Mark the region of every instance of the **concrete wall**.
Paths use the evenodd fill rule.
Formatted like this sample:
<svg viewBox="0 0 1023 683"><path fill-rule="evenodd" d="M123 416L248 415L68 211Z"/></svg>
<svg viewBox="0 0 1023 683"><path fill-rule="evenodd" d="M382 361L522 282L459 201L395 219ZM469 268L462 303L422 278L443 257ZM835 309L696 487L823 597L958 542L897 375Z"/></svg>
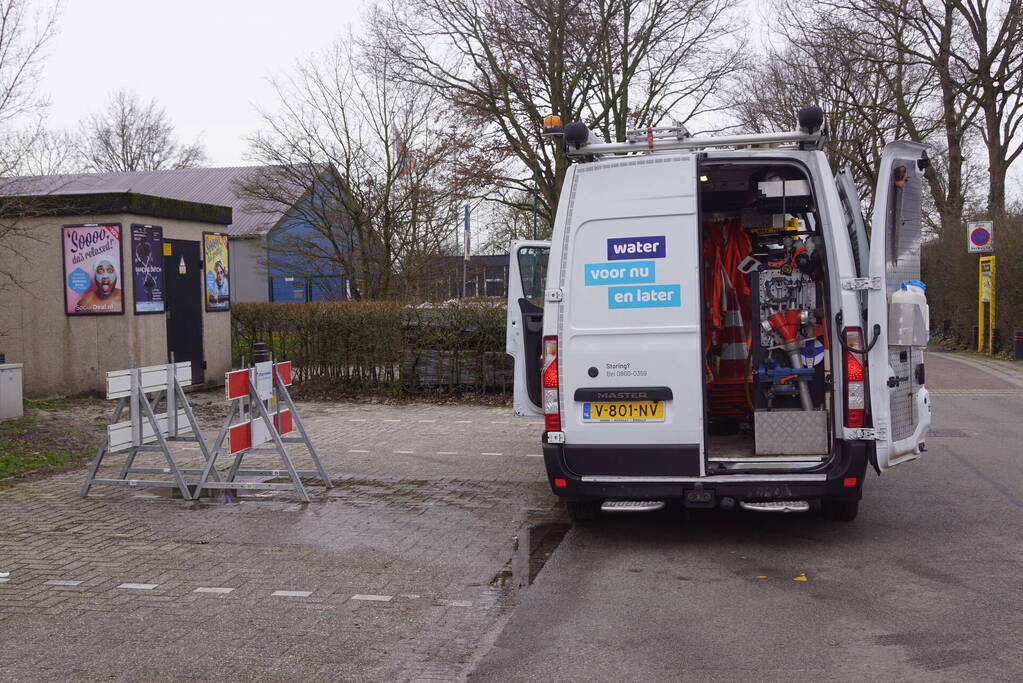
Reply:
<svg viewBox="0 0 1023 683"><path fill-rule="evenodd" d="M214 232L224 226L124 214L25 219L18 224L18 231L28 235L12 238L9 234L0 253L0 272L12 273L17 285L0 278L0 353L5 353L7 363L24 363L24 389L27 396L62 396L105 391L105 372L127 367L131 356L137 366L167 363L166 319L164 315L152 314L135 316L133 312L133 284L131 276L130 227L132 223L160 225L166 239L192 240L201 243L202 231ZM64 289L61 238L61 225L120 222L122 229L122 262L124 266L120 281L125 311L123 315L70 316L64 314ZM207 383L223 383L224 373L230 369L231 312L203 312L204 352L207 363L206 378Z"/></svg>
<svg viewBox="0 0 1023 683"><path fill-rule="evenodd" d="M234 238L229 239L231 291L232 301L239 302L267 302L269 297L268 263L264 236L247 238Z"/></svg>

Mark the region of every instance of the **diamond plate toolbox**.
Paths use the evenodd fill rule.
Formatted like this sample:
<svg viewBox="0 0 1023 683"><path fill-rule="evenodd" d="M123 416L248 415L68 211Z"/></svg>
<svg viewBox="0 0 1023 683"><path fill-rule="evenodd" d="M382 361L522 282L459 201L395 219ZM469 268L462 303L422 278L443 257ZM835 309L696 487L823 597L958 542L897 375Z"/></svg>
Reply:
<svg viewBox="0 0 1023 683"><path fill-rule="evenodd" d="M824 411L814 411L786 410L756 412L754 424L755 430L755 451L757 455L822 455L829 453L828 424L828 413Z"/></svg>

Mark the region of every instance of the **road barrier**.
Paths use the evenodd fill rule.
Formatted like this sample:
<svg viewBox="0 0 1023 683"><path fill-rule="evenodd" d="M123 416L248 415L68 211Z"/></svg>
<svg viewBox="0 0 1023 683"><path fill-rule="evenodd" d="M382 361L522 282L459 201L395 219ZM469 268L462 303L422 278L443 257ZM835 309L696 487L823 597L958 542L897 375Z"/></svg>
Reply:
<svg viewBox="0 0 1023 683"><path fill-rule="evenodd" d="M301 480L302 476L319 478L326 489L333 488L331 480L323 466L287 389L292 384L292 366L290 361L275 363L271 360L257 362L250 368L230 372L225 375L225 394L231 405L196 488L196 497L205 489L292 490L306 503L310 500ZM280 457L283 469L271 470L241 470L243 456L250 453L275 453ZM284 443L299 443L305 446L315 466L314 471L300 471L296 469ZM208 481L216 472L215 466L218 456L225 453L235 458L224 480ZM292 483L266 482L238 482L237 476L278 477L287 476ZM242 418L240 422L232 424L236 415ZM272 441L273 447L259 446ZM297 431L297 436L285 436Z"/></svg>
<svg viewBox="0 0 1023 683"><path fill-rule="evenodd" d="M170 441L196 441L207 463L212 459L183 389L192 383L190 361L108 372L106 398L117 402L105 436L91 464L79 495L86 496L93 485L110 485L142 488L157 487L176 487L185 500L193 496L184 479L184 474L199 474L202 470L182 470L176 463L170 447ZM106 456L125 451L127 458L117 478L97 478L97 472ZM161 453L166 467L133 467L139 453ZM173 481L129 478L129 474L171 474ZM155 412L163 400L167 406L164 413ZM124 409L128 408L128 420L121 420Z"/></svg>

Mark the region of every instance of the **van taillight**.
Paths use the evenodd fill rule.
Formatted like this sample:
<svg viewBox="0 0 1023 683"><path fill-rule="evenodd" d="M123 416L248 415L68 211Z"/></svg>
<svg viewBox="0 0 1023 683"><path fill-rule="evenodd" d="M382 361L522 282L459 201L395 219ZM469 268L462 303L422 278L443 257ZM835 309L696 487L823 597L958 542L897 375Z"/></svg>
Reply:
<svg viewBox="0 0 1023 683"><path fill-rule="evenodd" d="M545 336L543 340L542 382L543 404L546 431L561 431L557 350L557 336Z"/></svg>
<svg viewBox="0 0 1023 683"><path fill-rule="evenodd" d="M845 401L845 419L844 423L846 427L857 428L863 427L865 423L866 390L865 371L861 356L847 349L864 349L862 329L858 328L846 328L843 332L846 347L844 351Z"/></svg>

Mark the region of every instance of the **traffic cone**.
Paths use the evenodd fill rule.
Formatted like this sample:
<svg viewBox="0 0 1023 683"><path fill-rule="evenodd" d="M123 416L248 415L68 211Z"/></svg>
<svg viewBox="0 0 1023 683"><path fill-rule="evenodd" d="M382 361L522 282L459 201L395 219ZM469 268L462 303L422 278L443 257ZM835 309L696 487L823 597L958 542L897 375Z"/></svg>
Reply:
<svg viewBox="0 0 1023 683"><path fill-rule="evenodd" d="M744 379L748 347L739 302L735 292L732 288L728 293L727 302L728 306L725 316L725 324L720 336L720 362L717 376L718 380L739 379Z"/></svg>
<svg viewBox="0 0 1023 683"><path fill-rule="evenodd" d="M708 386L708 415L713 420L740 420L748 418L748 405L746 397L746 384L751 380L746 370L746 362L748 346L737 294L733 288L728 288L727 307L725 314L725 326L720 330L719 339L720 354L717 374Z"/></svg>

